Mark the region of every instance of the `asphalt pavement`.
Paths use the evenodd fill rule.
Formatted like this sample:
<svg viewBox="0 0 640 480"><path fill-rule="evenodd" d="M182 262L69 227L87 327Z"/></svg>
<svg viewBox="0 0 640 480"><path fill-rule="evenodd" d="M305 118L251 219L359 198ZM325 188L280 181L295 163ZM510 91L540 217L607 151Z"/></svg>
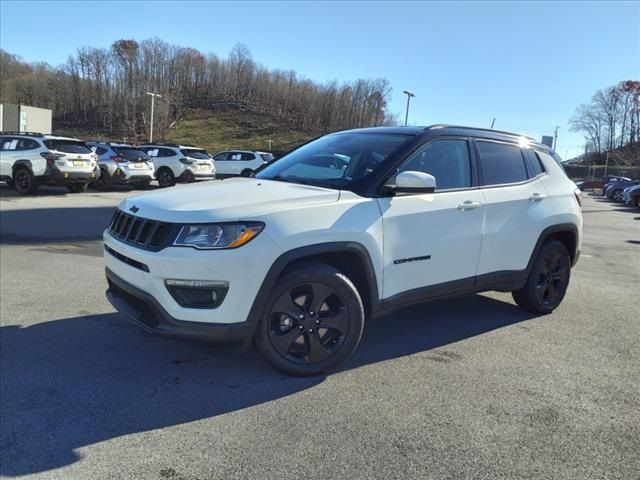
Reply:
<svg viewBox="0 0 640 480"><path fill-rule="evenodd" d="M339 372L322 378L288 378L268 368L252 350L241 356L204 344L154 337L132 326L107 303L100 236L116 205L131 192L69 194L63 189L42 189L36 197L19 197L0 183L0 475L10 478L67 479L159 479L163 480L256 479L639 479L640 471L640 212L597 198L585 197L583 251L564 302L552 315L536 317L517 308L508 293L490 293L412 307L369 324L357 353Z"/></svg>

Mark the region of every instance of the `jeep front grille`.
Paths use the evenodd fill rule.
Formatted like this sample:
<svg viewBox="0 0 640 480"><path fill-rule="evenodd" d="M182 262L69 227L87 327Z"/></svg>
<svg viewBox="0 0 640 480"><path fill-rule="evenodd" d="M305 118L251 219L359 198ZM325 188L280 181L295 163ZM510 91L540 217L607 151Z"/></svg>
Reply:
<svg viewBox="0 0 640 480"><path fill-rule="evenodd" d="M128 214L118 209L114 214L108 228L109 233L118 240L130 245L143 249L156 251L166 247L172 243L180 228L179 225L147 219Z"/></svg>

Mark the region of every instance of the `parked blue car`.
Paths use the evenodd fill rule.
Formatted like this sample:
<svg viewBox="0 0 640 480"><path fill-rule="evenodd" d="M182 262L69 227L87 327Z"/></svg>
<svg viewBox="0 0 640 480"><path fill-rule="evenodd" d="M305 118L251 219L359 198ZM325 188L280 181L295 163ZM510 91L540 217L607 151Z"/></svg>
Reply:
<svg viewBox="0 0 640 480"><path fill-rule="evenodd" d="M637 186L630 187L624 190L624 201L627 205L634 206L640 209L640 185L635 185Z"/></svg>
<svg viewBox="0 0 640 480"><path fill-rule="evenodd" d="M612 199L617 202L624 202L624 190L629 187L640 185L640 179L634 179L636 180L624 181L620 181L614 182L605 187L604 191L605 197Z"/></svg>

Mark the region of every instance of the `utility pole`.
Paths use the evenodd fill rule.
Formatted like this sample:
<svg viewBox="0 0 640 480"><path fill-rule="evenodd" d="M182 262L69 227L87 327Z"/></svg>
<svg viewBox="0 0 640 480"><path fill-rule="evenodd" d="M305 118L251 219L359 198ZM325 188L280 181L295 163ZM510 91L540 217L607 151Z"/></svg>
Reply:
<svg viewBox="0 0 640 480"><path fill-rule="evenodd" d="M407 95L407 102L405 120L405 124L403 125L407 126L408 122L408 115L409 111L410 99L413 97L415 97L415 94L407 90L406 90L402 92Z"/></svg>
<svg viewBox="0 0 640 480"><path fill-rule="evenodd" d="M559 126L556 126L555 131L554 140L553 149L555 150L557 145L557 141L558 135Z"/></svg>
<svg viewBox="0 0 640 480"><path fill-rule="evenodd" d="M272 140L270 139L268 140L269 146L269 152L273 151L272 150Z"/></svg>
<svg viewBox="0 0 640 480"><path fill-rule="evenodd" d="M146 92L144 93L151 96L151 111L150 126L150 130L149 143L153 143L153 133L154 113L154 107L155 99L156 97L161 98L163 97L159 94L151 92Z"/></svg>
<svg viewBox="0 0 640 480"><path fill-rule="evenodd" d="M606 156L605 165L604 171L603 178L606 177L607 173L609 158L609 152L606 152Z"/></svg>

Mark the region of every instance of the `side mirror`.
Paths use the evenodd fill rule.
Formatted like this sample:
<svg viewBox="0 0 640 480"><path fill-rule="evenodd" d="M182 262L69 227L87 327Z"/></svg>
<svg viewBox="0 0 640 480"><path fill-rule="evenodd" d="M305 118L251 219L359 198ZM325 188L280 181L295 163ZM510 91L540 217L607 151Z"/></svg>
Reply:
<svg viewBox="0 0 640 480"><path fill-rule="evenodd" d="M412 193L416 194L423 193L434 193L436 186L436 180L434 176L423 172L415 171L405 171L398 174L395 178L395 192L404 193Z"/></svg>

